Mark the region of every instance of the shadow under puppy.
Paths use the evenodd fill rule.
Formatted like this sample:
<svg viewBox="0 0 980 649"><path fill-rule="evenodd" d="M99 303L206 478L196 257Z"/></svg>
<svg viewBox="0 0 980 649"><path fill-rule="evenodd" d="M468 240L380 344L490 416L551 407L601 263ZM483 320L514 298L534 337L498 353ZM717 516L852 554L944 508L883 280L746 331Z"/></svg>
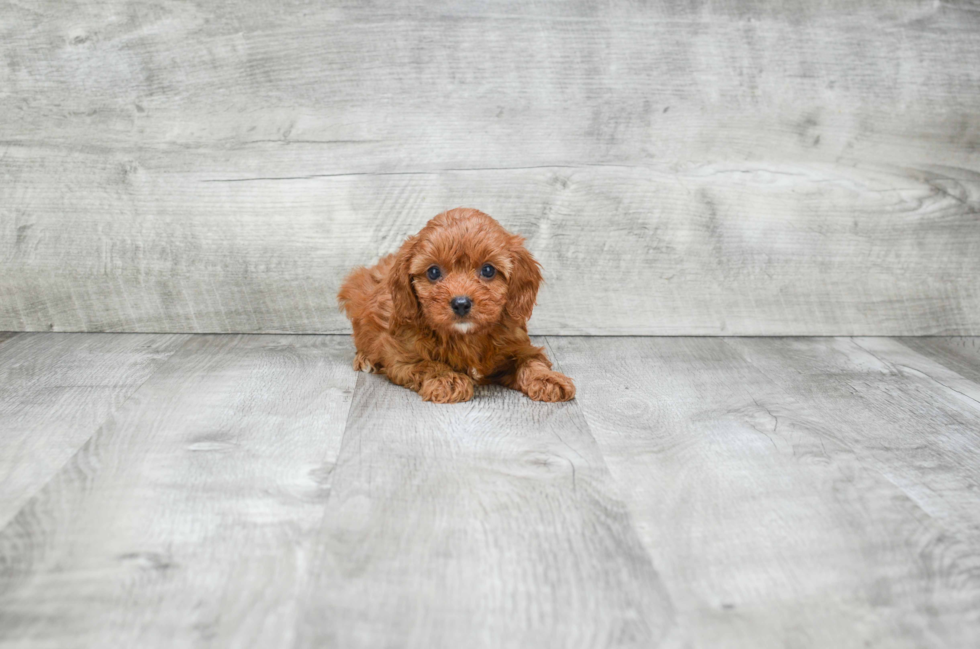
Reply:
<svg viewBox="0 0 980 649"><path fill-rule="evenodd" d="M475 384L497 383L521 391L534 400L556 402L574 398L575 387L570 378L553 370L541 347L532 346L526 330L541 279L540 267L523 245L523 239L506 231L496 220L476 209L458 208L436 215L418 234L408 238L397 252L383 258L374 266L356 268L346 279L337 297L353 326L356 350L354 369L386 374L392 382L418 392L423 399L444 404L471 400Z"/></svg>

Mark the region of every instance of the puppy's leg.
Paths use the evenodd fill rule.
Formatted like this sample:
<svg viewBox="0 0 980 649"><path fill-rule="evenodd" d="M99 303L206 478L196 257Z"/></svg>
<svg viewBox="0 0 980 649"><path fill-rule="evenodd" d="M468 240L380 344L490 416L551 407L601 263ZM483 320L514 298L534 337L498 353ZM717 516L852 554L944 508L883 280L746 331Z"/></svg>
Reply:
<svg viewBox="0 0 980 649"><path fill-rule="evenodd" d="M552 370L550 362L544 354L542 349L529 344L518 353L514 371L503 378L502 383L510 388L520 390L530 398L537 401L554 402L567 401L573 399L575 395L575 387L573 381L564 374Z"/></svg>
<svg viewBox="0 0 980 649"><path fill-rule="evenodd" d="M415 391L425 400L440 403L456 403L470 400L473 396L474 386L473 380L465 374L457 372L444 363L421 360L414 362L395 362L384 370L391 381Z"/></svg>

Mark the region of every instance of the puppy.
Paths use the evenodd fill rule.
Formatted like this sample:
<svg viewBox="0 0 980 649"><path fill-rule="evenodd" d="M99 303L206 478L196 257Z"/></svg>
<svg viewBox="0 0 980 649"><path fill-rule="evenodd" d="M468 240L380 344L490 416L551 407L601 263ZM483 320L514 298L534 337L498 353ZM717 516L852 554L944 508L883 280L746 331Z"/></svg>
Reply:
<svg viewBox="0 0 980 649"><path fill-rule="evenodd" d="M376 266L357 268L346 278L337 299L353 325L356 352L355 370L384 373L392 382L418 392L424 400L445 404L471 400L475 384L497 383L521 391L533 400L555 402L573 399L575 386L569 377L554 371L542 348L531 345L526 324L531 315L541 278L540 267L523 245L523 239L506 231L495 219L475 209L458 208L436 215L418 234L408 238L397 253L386 256Z"/></svg>

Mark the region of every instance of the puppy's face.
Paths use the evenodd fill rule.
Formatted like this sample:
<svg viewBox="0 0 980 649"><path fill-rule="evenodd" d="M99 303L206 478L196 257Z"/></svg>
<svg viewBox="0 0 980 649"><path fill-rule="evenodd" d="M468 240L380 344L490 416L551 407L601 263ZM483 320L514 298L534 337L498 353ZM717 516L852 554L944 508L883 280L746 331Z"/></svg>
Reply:
<svg viewBox="0 0 980 649"><path fill-rule="evenodd" d="M392 287L396 316L423 318L430 328L444 334L465 335L485 331L507 317L523 323L530 317L541 276L538 265L522 245L522 239L504 230L494 219L477 210L457 209L438 215L415 237L409 239L403 247L393 268Z"/></svg>

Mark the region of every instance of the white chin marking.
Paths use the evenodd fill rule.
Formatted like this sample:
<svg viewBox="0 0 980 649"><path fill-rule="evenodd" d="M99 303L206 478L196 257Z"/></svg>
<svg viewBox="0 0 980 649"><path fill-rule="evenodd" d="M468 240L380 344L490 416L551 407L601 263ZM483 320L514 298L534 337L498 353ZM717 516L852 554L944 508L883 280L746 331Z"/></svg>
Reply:
<svg viewBox="0 0 980 649"><path fill-rule="evenodd" d="M457 332L465 334L469 332L473 327L473 323L457 323L452 326Z"/></svg>

